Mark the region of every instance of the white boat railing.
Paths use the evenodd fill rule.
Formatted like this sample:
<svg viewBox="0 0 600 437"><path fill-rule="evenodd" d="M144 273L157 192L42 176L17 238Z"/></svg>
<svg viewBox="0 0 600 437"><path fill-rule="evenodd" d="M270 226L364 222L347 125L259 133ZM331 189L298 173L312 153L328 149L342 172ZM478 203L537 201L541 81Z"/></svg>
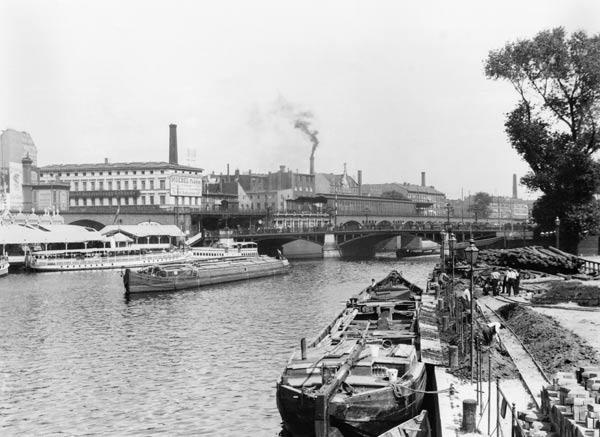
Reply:
<svg viewBox="0 0 600 437"><path fill-rule="evenodd" d="M113 263L126 264L145 261L149 262L156 261L165 261L183 259L186 255L181 252L177 253L165 253L149 254L127 255L103 256L99 256L79 258L75 257L67 258L46 258L34 257L31 262L31 265L44 266L63 266L76 264L79 265L86 265L109 264Z"/></svg>

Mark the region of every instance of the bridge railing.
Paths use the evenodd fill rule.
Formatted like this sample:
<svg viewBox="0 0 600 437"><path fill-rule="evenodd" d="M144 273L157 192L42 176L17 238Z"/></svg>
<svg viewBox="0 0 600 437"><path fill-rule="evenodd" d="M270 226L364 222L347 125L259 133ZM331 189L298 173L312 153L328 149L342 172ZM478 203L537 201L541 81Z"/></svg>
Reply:
<svg viewBox="0 0 600 437"><path fill-rule="evenodd" d="M445 232L440 229L412 225L402 226L397 225L389 227L373 227L347 228L342 226L334 227L310 227L294 228L268 227L244 228L240 227L231 229L232 235L238 237L265 234L303 234L307 235L312 234L335 233L351 233L362 232L383 233L392 231L429 232ZM457 229L456 232L497 232L500 230L496 227L480 227L476 228ZM219 230L211 231L205 230L204 233L206 238L219 238Z"/></svg>

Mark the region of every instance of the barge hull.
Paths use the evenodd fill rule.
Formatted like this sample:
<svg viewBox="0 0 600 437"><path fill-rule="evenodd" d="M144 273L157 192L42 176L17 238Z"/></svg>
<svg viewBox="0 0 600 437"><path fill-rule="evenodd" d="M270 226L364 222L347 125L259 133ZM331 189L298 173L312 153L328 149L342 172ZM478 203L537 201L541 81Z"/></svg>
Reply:
<svg viewBox="0 0 600 437"><path fill-rule="evenodd" d="M165 278L140 274L130 269L126 270L123 278L125 287L127 293L170 292L210 285L246 280L250 279L277 275L287 273L289 269L289 263L285 260L278 260L271 262L267 262L254 266L250 265L234 265L221 268L215 268L213 272L205 271L193 278L187 277L182 278L172 277Z"/></svg>

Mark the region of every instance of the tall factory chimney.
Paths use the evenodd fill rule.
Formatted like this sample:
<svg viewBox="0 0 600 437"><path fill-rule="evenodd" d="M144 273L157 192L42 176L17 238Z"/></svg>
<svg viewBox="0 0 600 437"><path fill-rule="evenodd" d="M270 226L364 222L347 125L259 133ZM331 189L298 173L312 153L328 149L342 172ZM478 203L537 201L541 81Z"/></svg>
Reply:
<svg viewBox="0 0 600 437"><path fill-rule="evenodd" d="M358 170L357 176L358 190L358 195L362 195L362 170Z"/></svg>
<svg viewBox="0 0 600 437"><path fill-rule="evenodd" d="M515 174L513 174L513 180L512 195L513 199L517 199L518 198L517 191L517 175Z"/></svg>
<svg viewBox="0 0 600 437"><path fill-rule="evenodd" d="M176 133L177 125L175 124L169 124L169 164L178 164L178 159L177 138L177 131Z"/></svg>
<svg viewBox="0 0 600 437"><path fill-rule="evenodd" d="M421 172L421 186L424 187L426 186L426 172Z"/></svg>
<svg viewBox="0 0 600 437"><path fill-rule="evenodd" d="M309 173L312 175L314 175L314 154L311 154L310 159L310 166Z"/></svg>

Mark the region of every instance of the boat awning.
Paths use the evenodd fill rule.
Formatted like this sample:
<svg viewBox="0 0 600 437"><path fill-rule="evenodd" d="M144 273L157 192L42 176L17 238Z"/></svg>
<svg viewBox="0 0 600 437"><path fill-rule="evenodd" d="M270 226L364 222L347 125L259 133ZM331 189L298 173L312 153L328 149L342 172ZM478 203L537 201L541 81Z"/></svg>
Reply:
<svg viewBox="0 0 600 437"><path fill-rule="evenodd" d="M93 229L74 225L38 225L10 224L0 226L0 244L25 244L70 243L96 241L104 242L108 239Z"/></svg>
<svg viewBox="0 0 600 437"><path fill-rule="evenodd" d="M184 237L184 233L176 225L165 225L154 223L142 223L144 224L132 225L109 225L100 230L101 235L109 236L121 233L130 237L134 237L138 238L143 237L157 236L180 237Z"/></svg>

